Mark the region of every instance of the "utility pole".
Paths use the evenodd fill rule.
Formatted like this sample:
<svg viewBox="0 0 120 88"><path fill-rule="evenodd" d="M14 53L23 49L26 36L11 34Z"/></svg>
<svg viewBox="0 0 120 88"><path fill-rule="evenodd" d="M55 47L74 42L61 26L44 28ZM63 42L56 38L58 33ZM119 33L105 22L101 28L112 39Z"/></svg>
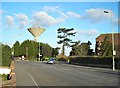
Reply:
<svg viewBox="0 0 120 88"><path fill-rule="evenodd" d="M26 47L26 57L28 57L28 47Z"/></svg>

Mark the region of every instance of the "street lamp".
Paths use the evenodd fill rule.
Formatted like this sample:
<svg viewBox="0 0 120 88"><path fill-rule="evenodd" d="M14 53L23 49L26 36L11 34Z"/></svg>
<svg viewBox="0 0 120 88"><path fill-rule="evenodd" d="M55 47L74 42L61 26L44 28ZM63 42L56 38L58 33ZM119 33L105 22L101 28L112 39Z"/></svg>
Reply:
<svg viewBox="0 0 120 88"><path fill-rule="evenodd" d="M104 11L104 13L110 13L111 15L111 23L112 35L112 44L113 54L112 52L113 56L112 54L113 64L113 71L115 71L115 61L114 57L116 54L114 47L114 35L113 22L113 15L112 11Z"/></svg>
<svg viewBox="0 0 120 88"><path fill-rule="evenodd" d="M41 56L40 51L40 42L38 42L39 46L39 55L38 53L39 57L39 61L41 61L40 54Z"/></svg>
<svg viewBox="0 0 120 88"><path fill-rule="evenodd" d="M14 45L13 43L12 55L12 60L14 60L15 48L14 50Z"/></svg>

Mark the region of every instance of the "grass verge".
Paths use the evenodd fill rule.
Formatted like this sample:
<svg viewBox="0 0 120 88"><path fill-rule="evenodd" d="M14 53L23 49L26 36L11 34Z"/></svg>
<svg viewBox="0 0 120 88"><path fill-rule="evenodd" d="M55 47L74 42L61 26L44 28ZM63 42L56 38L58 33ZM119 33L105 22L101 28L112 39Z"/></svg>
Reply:
<svg viewBox="0 0 120 88"><path fill-rule="evenodd" d="M8 79L8 75L3 74L2 76L0 73L0 79L3 79L1 80L6 81Z"/></svg>

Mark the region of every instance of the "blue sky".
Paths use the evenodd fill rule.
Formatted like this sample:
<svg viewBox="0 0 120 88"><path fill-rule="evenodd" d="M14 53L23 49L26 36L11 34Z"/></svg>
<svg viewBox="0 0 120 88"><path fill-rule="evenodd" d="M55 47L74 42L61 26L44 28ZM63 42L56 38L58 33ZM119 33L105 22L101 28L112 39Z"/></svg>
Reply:
<svg viewBox="0 0 120 88"><path fill-rule="evenodd" d="M47 30L39 37L39 41L42 42L47 43L53 47L57 47L59 46L57 43L58 39L57 38L57 29L62 27L69 28L74 28L77 33L73 40L76 41L80 40L82 42L87 42L88 40L91 41L92 45L91 48L95 49L95 38L101 34L102 33L111 33L111 17L110 12L112 12L113 13L113 17L114 31L117 32L118 32L118 3L116 2L65 2L67 3L63 2L2 2L2 9L0 10L0 14L2 14L2 42L10 45L11 46L17 40L21 42L28 39L30 40L34 40L34 37L28 32L27 28L34 26L41 27L45 28ZM104 10L109 11L108 15L104 13ZM66 53L67 54L69 53L70 49L67 48Z"/></svg>

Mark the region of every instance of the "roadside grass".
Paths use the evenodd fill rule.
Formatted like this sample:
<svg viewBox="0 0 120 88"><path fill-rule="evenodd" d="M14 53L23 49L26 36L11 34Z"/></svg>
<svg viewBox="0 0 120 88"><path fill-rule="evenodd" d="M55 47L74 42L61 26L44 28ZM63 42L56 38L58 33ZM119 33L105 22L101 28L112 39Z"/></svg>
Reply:
<svg viewBox="0 0 120 88"><path fill-rule="evenodd" d="M2 75L0 73L0 79L2 79Z"/></svg>
<svg viewBox="0 0 120 88"><path fill-rule="evenodd" d="M28 57L24 59L26 59L27 60L34 61L38 60L35 58Z"/></svg>
<svg viewBox="0 0 120 88"><path fill-rule="evenodd" d="M2 76L0 73L0 79L3 79L1 80L6 81L8 79L8 75L3 74Z"/></svg>

